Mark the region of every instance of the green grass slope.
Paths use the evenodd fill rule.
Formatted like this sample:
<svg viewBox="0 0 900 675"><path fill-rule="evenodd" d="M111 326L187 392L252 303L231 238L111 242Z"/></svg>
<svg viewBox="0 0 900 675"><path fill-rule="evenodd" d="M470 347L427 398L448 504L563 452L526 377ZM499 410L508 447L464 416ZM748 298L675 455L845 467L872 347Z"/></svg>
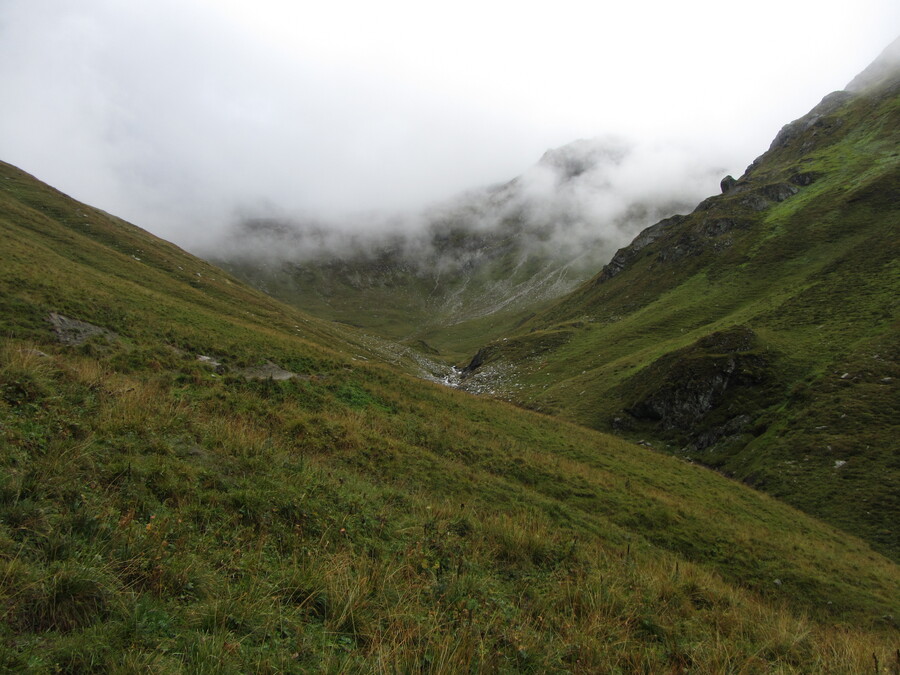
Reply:
<svg viewBox="0 0 900 675"><path fill-rule="evenodd" d="M511 335L483 349L478 358L481 382L495 378L502 395L534 408L664 448L722 470L867 539L896 559L900 554L897 520L900 515L900 427L900 304L900 87L895 69L893 78L863 92L831 94L812 113L785 127L770 147L725 194L705 200L691 215L670 219L642 233L630 246L619 251L603 272Z"/></svg>
<svg viewBox="0 0 900 675"><path fill-rule="evenodd" d="M9 672L538 672L861 672L893 666L900 580L897 566L861 541L714 472L566 422L444 388L360 359L356 333L316 321L270 299L142 230L69 199L9 165L0 164L0 611L0 669ZM289 380L248 378L269 360L298 374ZM47 319L53 312L86 323L57 322L68 342L58 342ZM200 355L222 362L215 370Z"/></svg>

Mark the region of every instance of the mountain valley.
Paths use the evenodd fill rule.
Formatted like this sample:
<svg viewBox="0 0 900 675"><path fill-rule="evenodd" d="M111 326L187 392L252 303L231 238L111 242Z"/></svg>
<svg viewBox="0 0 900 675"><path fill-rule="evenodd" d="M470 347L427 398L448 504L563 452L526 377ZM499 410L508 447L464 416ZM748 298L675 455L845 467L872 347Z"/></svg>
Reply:
<svg viewBox="0 0 900 675"><path fill-rule="evenodd" d="M627 161L630 149L613 142L580 141L545 154L536 170L550 172L553 190L539 198L570 208L543 208L526 185L537 180L528 173L507 185L472 194L430 219L425 243L403 235L384 248L360 238L353 247L325 246L326 255L306 262L287 262L304 250L304 233L284 223L257 224L264 232L244 230L237 249L249 254L216 261L256 286L322 318L353 323L405 347L394 347L427 363L424 375L636 441L708 465L866 538L896 560L900 544L893 522L900 508L900 471L897 440L900 405L897 394L900 275L898 152L898 47L896 42L844 91L830 94L809 114L785 126L766 151L739 177L722 179L722 194L702 200L693 210L673 196L623 205L614 224L594 227L596 233L636 233L631 243L612 254L608 240L572 238L579 246L561 245L583 215L569 191L616 183L616 167ZM264 263L266 251L280 250L285 262ZM441 361L457 369L442 375Z"/></svg>
<svg viewBox="0 0 900 675"><path fill-rule="evenodd" d="M0 669L6 672L178 672L889 673L898 668L900 575L897 522L900 349L900 79L895 59L900 41L853 83L783 129L765 154L694 209L673 197L624 203L596 250L563 249L554 218L532 218L514 183L478 193L451 208L417 239L402 228L373 250L366 239L343 240L324 258L265 257L260 251L328 240L326 229L263 218L243 222L231 244L215 256L225 270L102 210L74 200L13 165L0 163ZM566 185L617 157L576 146L542 159ZM467 221L466 210L488 212L491 229Z"/></svg>
<svg viewBox="0 0 900 675"><path fill-rule="evenodd" d="M517 178L501 185L471 191L412 215L370 216L345 224L290 219L286 217L245 217L223 238L206 246L203 256L273 296L322 318L345 323L411 346L448 362L466 360L480 345L513 330L523 320L566 294L593 275L619 246L649 224L687 208L703 194L701 186L713 183L714 170L698 164L677 180L653 182L641 174L645 166L666 156L664 149L633 147L618 139L581 140L546 152L539 162Z"/></svg>

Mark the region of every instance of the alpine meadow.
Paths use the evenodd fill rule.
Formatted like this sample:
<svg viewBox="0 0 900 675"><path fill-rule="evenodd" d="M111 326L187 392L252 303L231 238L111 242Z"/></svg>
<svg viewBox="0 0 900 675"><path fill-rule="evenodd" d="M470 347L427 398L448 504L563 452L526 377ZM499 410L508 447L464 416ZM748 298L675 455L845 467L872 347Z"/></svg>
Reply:
<svg viewBox="0 0 900 675"><path fill-rule="evenodd" d="M321 246L316 257L291 254L320 235L313 225L250 217L202 259L107 212L75 200L11 164L0 162L0 669L13 673L900 673L900 427L900 40L848 86L781 130L766 153L699 205L685 197L634 198L615 213L616 227L634 239L616 252L602 235L560 246L561 210L535 217L521 179L470 194L428 218L424 233ZM623 162L629 150L574 143L544 156L560 192L585 175ZM242 249L250 236L271 248Z"/></svg>

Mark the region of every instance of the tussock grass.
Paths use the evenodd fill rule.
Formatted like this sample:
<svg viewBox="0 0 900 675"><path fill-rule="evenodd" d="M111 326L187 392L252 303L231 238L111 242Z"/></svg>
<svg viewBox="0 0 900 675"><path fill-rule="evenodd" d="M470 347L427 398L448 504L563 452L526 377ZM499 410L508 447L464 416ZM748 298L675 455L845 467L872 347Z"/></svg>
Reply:
<svg viewBox="0 0 900 675"><path fill-rule="evenodd" d="M403 413L349 408L343 417L337 398L313 415L287 398L258 416L248 412L274 392L254 394L221 378L164 387L152 369L142 377L118 374L84 357L46 357L24 364L18 349L6 349L2 369L43 379L43 398L2 408L8 476L2 507L4 622L15 647L2 653L8 667L99 664L105 669L278 672L309 669L337 672L387 672L424 667L427 672L515 670L586 672L689 669L707 671L851 672L875 651L886 664L894 628L879 624L874 606L889 607L873 588L857 587L858 599L837 595L844 613L867 628L828 618L818 600L801 598L818 574L840 576L878 559L861 545L849 550L820 525L703 470L673 460L659 473L633 461L633 446L524 413L420 384L422 396ZM659 517L652 500L685 514L692 497L718 484L721 499L735 491L748 516L717 531L714 519L703 524L735 550L758 554L757 537L799 548L778 570L806 582L779 598L750 588L697 539L691 561L652 531L632 524ZM52 430L59 415L73 415L65 401L102 392L74 421L88 435L74 443L28 444L20 435L34 420L15 416L26 406ZM818 536L791 535L771 526L781 512ZM390 459L367 446L388 428L396 435ZM878 585L897 584L895 569L883 560L870 569ZM304 426L304 434L276 432L296 419L321 419L329 424ZM21 482L25 463L12 449L27 453L42 479ZM42 457L55 447L79 459L43 466ZM214 407L234 385L242 392L226 411ZM420 412L448 396L445 413L426 419ZM389 393L380 374L366 386L385 399ZM469 414L466 424L448 424L450 412ZM833 573L814 560L832 560ZM591 501L605 493L601 511ZM683 527L683 515L666 526Z"/></svg>

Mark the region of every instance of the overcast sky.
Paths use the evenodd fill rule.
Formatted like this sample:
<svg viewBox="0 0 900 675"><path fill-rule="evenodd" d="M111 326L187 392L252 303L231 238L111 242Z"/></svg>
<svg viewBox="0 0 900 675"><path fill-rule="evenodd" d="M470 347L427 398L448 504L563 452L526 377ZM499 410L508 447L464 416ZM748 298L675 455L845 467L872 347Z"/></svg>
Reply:
<svg viewBox="0 0 900 675"><path fill-rule="evenodd" d="M77 198L121 216L157 234L188 246L222 227L237 210L266 209L322 214L416 207L468 188L508 180L534 164L545 150L581 138L614 135L644 143L671 144L737 175L766 147L783 124L803 114L829 92L842 87L900 33L900 4L895 0L791 0L648 2L469 2L211 0L0 0L0 156Z"/></svg>

